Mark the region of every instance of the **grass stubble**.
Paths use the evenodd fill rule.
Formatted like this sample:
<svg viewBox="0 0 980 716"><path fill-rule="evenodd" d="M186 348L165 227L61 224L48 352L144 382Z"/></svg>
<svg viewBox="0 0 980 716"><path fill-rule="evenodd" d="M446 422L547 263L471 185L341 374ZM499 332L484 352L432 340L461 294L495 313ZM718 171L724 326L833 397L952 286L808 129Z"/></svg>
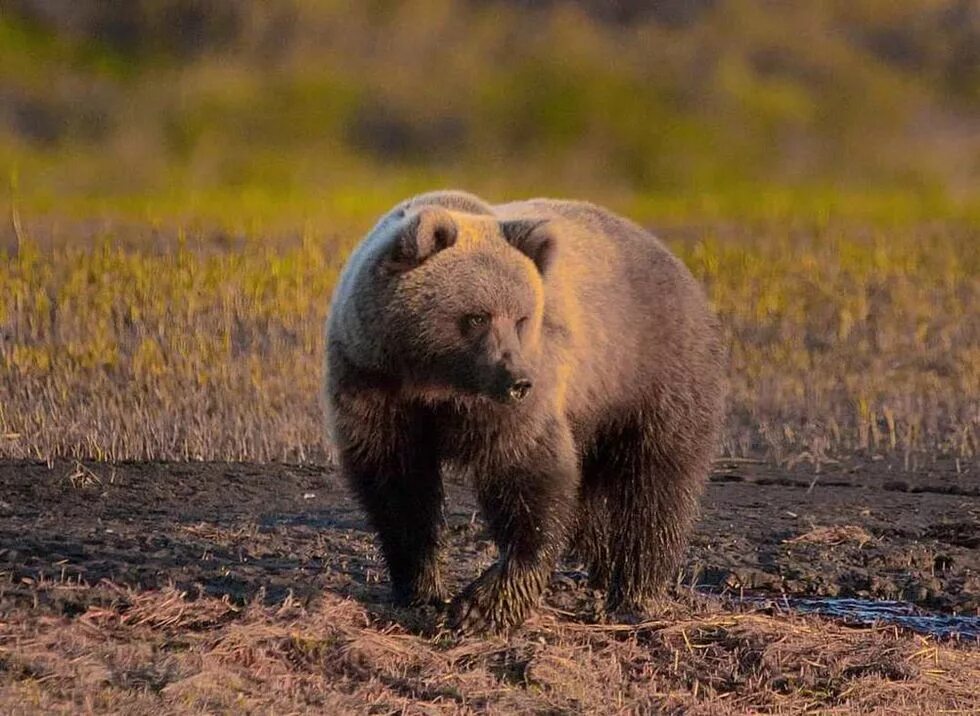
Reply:
<svg viewBox="0 0 980 716"><path fill-rule="evenodd" d="M323 459L318 388L321 379L323 319L342 260L358 237L338 237L309 228L280 238L101 224L80 230L51 224L0 234L0 456L46 459L58 456L103 460L190 459L309 462ZM980 233L964 221L883 227L832 221L669 229L660 233L706 286L729 335L731 385L730 415L721 446L724 456L819 464L843 455L901 456L909 470L941 454L968 464L976 459L980 433Z"/></svg>

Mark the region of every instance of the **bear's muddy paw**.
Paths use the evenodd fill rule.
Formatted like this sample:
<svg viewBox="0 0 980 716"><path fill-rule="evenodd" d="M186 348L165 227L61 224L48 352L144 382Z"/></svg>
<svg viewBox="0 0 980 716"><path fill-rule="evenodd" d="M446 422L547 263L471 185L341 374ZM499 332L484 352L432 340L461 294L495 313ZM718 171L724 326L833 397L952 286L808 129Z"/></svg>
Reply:
<svg viewBox="0 0 980 716"><path fill-rule="evenodd" d="M605 620L610 623L629 625L636 625L650 618L651 614L649 600L641 598L630 598L622 596L617 597L609 596L604 604Z"/></svg>
<svg viewBox="0 0 980 716"><path fill-rule="evenodd" d="M435 581L419 586L393 589L394 600L396 605L404 607L425 607L430 606L440 609L444 608L450 600L448 591L442 586L441 582Z"/></svg>
<svg viewBox="0 0 980 716"><path fill-rule="evenodd" d="M598 568L593 567L588 570L587 577L587 585L589 589L607 591L610 584L610 576L608 571Z"/></svg>
<svg viewBox="0 0 980 716"><path fill-rule="evenodd" d="M606 611L604 620L606 623L619 625L634 626L641 624L649 618L645 612L633 609L625 609L627 610Z"/></svg>
<svg viewBox="0 0 980 716"><path fill-rule="evenodd" d="M448 593L444 591L427 593L418 593L411 597L406 605L412 607L432 607L441 610L447 607L450 601Z"/></svg>
<svg viewBox="0 0 980 716"><path fill-rule="evenodd" d="M530 609L528 605L524 605L506 598L506 588L501 583L497 567L492 567L453 600L449 610L448 623L451 629L465 635L496 634L506 633L523 623Z"/></svg>

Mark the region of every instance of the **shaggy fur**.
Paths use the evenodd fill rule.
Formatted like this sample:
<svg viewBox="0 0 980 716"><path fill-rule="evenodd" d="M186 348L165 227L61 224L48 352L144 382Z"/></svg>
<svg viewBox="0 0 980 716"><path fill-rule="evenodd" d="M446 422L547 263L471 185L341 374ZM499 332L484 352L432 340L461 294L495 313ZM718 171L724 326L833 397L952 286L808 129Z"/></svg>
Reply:
<svg viewBox="0 0 980 716"><path fill-rule="evenodd" d="M396 598L406 603L443 603L447 597L437 567L443 494L441 471L447 466L464 472L472 480L501 557L453 600L451 622L464 631L504 631L521 623L539 598L562 551L571 545L588 561L592 583L607 590L610 611L636 610L675 574L716 444L724 393L720 330L691 274L657 239L634 224L587 203L538 199L494 206L463 192L436 192L407 200L382 218L350 257L336 289L327 328L327 377L325 384L328 425L344 473L378 534Z"/></svg>

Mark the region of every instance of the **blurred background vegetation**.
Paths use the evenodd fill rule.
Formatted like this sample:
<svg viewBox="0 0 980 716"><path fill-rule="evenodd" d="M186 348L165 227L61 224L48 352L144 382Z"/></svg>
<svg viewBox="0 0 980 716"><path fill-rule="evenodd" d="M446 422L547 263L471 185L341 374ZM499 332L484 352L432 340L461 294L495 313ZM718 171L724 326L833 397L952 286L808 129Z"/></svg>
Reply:
<svg viewBox="0 0 980 716"><path fill-rule="evenodd" d="M731 350L732 400L724 453L817 464L852 454L896 458L908 470L943 455L968 472L980 449L980 5L976 0L817 0L802 3L767 0L552 0L363 0L1 0L0 5L0 164L10 188L1 188L0 303L0 456L320 460L322 455L319 405L323 318L344 256L380 213L411 193L447 186L467 188L494 202L540 194L592 199L627 214L659 233L703 282L726 327Z"/></svg>
<svg viewBox="0 0 980 716"><path fill-rule="evenodd" d="M22 206L41 211L125 211L141 216L270 223L308 217L364 219L413 190L459 184L496 198L536 194L586 195L643 216L764 215L823 211L930 216L976 206L980 163L980 5L974 0L823 0L791 3L766 0L591 0L536 2L529 0L367 0L361 3L324 0L5 0L0 6L0 164L12 167Z"/></svg>

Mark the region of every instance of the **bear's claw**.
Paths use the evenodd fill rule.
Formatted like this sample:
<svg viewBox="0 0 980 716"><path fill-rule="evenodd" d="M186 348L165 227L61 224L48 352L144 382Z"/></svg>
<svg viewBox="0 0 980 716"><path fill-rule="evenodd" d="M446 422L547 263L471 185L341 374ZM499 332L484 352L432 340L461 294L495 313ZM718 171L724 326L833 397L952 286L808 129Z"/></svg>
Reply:
<svg viewBox="0 0 980 716"><path fill-rule="evenodd" d="M531 608L531 604L524 600L514 598L512 586L501 575L497 565L489 569L453 600L449 609L448 624L451 629L462 634L474 635L479 634L500 634L508 632L523 623Z"/></svg>

